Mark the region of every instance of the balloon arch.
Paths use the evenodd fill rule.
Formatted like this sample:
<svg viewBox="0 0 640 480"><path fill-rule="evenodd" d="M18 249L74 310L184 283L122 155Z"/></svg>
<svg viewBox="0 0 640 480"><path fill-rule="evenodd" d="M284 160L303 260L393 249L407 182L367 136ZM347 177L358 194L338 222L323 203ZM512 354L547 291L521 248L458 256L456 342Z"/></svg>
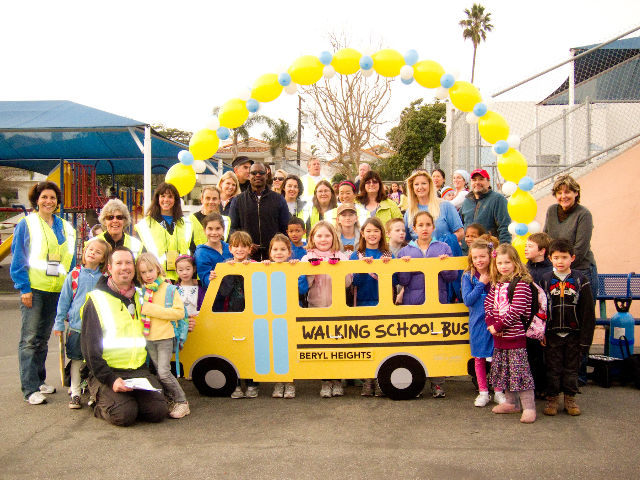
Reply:
<svg viewBox="0 0 640 480"><path fill-rule="evenodd" d="M284 92L295 95L298 85L313 85L322 78L331 78L337 73L344 75L360 74L368 78L374 72L384 77L400 77L403 84L408 85L415 82L428 89L435 89L435 96L442 100L449 98L456 108L467 113L466 119L469 124L478 124L479 133L485 141L493 145L492 149L497 156L498 171L506 181L502 188L503 193L508 196L508 211L513 221L509 228L510 233L517 236L513 243L523 258L526 236L540 231L540 224L534 221L537 211L537 204L530 192L535 182L527 175L527 161L519 151L520 139L517 135L510 135L509 125L503 116L492 110L495 101L491 97L484 98L475 85L458 79L460 71L447 71L438 63L432 60L419 60L418 52L410 50L403 55L395 49L382 49L376 52L369 46L359 51L352 48L341 49L334 53L323 51L319 56L305 55L298 58L287 69L285 65L273 73L266 73L256 79L251 89L244 88L238 96L227 101L222 106L218 115L206 118L205 127L194 134L190 140L189 149L181 151L178 157L180 162L169 169L166 175L166 181L175 185L181 197L187 194L195 187L197 173L205 172L205 161L217 152L220 140L226 140L230 134L229 130L241 126L248 118L250 113L259 112L261 104L276 100Z"/></svg>

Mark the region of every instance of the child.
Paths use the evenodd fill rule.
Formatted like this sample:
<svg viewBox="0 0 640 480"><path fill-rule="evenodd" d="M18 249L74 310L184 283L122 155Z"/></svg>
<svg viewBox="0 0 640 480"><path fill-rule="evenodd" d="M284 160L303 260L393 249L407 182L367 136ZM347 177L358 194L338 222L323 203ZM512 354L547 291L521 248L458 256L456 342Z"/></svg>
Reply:
<svg viewBox="0 0 640 480"><path fill-rule="evenodd" d="M270 242L269 250L270 260L263 260L264 265L268 265L272 262L277 263L283 263L287 261L291 264L296 264L299 260L295 259L290 259L292 253L290 240L284 235L278 232ZM293 382L285 383L276 383L272 395L273 398L295 398L295 387Z"/></svg>
<svg viewBox="0 0 640 480"><path fill-rule="evenodd" d="M432 214L425 211L419 211L413 218L413 230L417 235L417 239L412 241L405 247L399 251L398 256L407 262L412 258L424 258L437 257L445 259L452 255L451 249L446 243L433 240L432 235L435 228ZM422 305L425 301L425 283L424 274L419 272L398 272L398 283L404 287L402 305ZM457 277L458 271L443 271L438 274L439 303L447 303L447 283L453 282ZM443 387L445 378L437 377L431 377L431 390L434 398L441 398L446 396Z"/></svg>
<svg viewBox="0 0 640 480"><path fill-rule="evenodd" d="M383 263L387 263L393 258L393 254L388 250L384 229L381 221L375 217L370 217L364 223L361 229L360 239L357 250L351 254L350 260L363 260L369 264L375 259L382 259ZM378 281L377 275L370 273L363 274L353 274L353 278L352 282L356 289L355 298L355 306L377 306L379 301ZM374 378L364 380L361 396L374 396L374 389L378 397L383 395L376 381L374 386Z"/></svg>
<svg viewBox="0 0 640 480"><path fill-rule="evenodd" d="M558 239L551 243L549 251L554 271L544 275L541 285L548 297L548 314L545 339L546 349L547 385L546 389L548 404L544 411L544 415L556 415L559 407L559 395L561 388L564 394L564 409L572 416L580 415L581 411L575 401L575 396L578 391L578 373L581 355L588 354L594 333L595 325L594 301L592 296L590 282L580 271L570 269L575 257L573 244L564 239Z"/></svg>
<svg viewBox="0 0 640 480"><path fill-rule="evenodd" d="M340 236L342 248L341 251L349 256L354 251L360 240L360 227L358 223L358 219L357 210L354 204L350 203L343 203L337 208L336 222L336 230Z"/></svg>
<svg viewBox="0 0 640 480"><path fill-rule="evenodd" d="M89 238L93 238L97 237L103 233L104 233L104 230L101 224L96 224L91 228Z"/></svg>
<svg viewBox="0 0 640 480"><path fill-rule="evenodd" d="M493 335L494 343L493 359L490 374L492 386L505 392L506 402L495 406L492 411L499 414L520 412L516 405L515 393L519 392L523 411L520 421L524 423L534 423L536 418L533 378L531 374L526 351L526 338L522 317L529 317L531 309L532 296L529 284L532 280L514 247L508 244L501 244L492 253L492 286L485 300L485 319L489 332ZM508 300L509 285L516 277L519 279L514 292L512 302Z"/></svg>
<svg viewBox="0 0 640 480"><path fill-rule="evenodd" d="M465 242L468 248L473 242L482 236L486 234L486 230L482 225L477 223L473 223L466 228L465 233ZM498 243L493 246L497 247Z"/></svg>
<svg viewBox="0 0 640 480"><path fill-rule="evenodd" d="M475 369L479 390L479 394L475 401L475 406L484 408L491 400L488 388L486 365L486 359L492 357L494 348L492 335L487 331L485 319L484 301L490 289L491 283L490 269L492 265L491 258L491 253L498 244L498 240L490 241L483 239L478 239L469 246L468 265L462 277L462 292L464 303L469 309L469 326L471 353L474 358ZM504 394L500 389L494 389L495 393L494 399L496 403L500 404L507 400Z"/></svg>
<svg viewBox="0 0 640 480"><path fill-rule="evenodd" d="M453 200L456 196L456 192L452 187L448 186L444 186L441 191L441 198L444 200L449 201Z"/></svg>
<svg viewBox="0 0 640 480"><path fill-rule="evenodd" d="M190 414L190 409L183 390L175 377L172 373L170 363L174 348L175 337L174 328L171 322L183 319L185 315L184 305L179 295L174 295L171 307L165 307L165 300L170 284L165 281L165 272L155 256L150 253L139 254L136 264L138 280L143 287L144 293L141 310L141 319L144 325L143 332L146 338L146 347L148 355L156 370L158 379L162 385L165 395L173 405L170 409L169 417L178 419Z"/></svg>
<svg viewBox="0 0 640 480"><path fill-rule="evenodd" d="M406 232L403 219L399 218L393 218L385 223L385 232L389 241L388 244L389 249L395 258L399 258L397 253L408 244L405 242Z"/></svg>
<svg viewBox="0 0 640 480"><path fill-rule="evenodd" d="M340 241L334 228L329 222L323 220L316 223L310 231L307 252L301 261L327 261L332 258L340 260L348 260L347 256L340 251ZM323 274L321 275L308 275L299 277L299 289L301 294L308 293L308 307L313 308L329 308L332 303L331 289L332 281L329 275ZM344 394L341 380L323 380L320 396L324 398L329 398L333 396L340 396ZM346 287L351 286L351 278L346 277Z"/></svg>
<svg viewBox="0 0 640 480"><path fill-rule="evenodd" d="M291 241L292 257L294 259L301 260L306 254L306 242L303 240L306 234L305 225L303 220L295 216L292 216L289 221L287 231L288 236Z"/></svg>
<svg viewBox="0 0 640 480"><path fill-rule="evenodd" d="M224 222L221 214L215 212L206 216L202 222L207 242L196 247L195 256L195 262L198 276L203 286L205 292L208 287L210 279L210 273L215 270L216 264L234 258L229 249L229 245L222 240L224 233Z"/></svg>
<svg viewBox="0 0 640 480"><path fill-rule="evenodd" d="M92 238L84 247L82 266L74 268L66 278L59 298L56 316L53 329L56 336L61 336L65 328L64 322L67 318L69 322L69 333L66 340L66 353L71 362L70 374L71 378L70 391L71 399L68 408L77 409L82 407L80 396L81 391L80 386L81 380L80 370L84 361L80 347L80 339L81 323L80 310L85 302L87 293L93 290L97 282L106 269L107 260L111 251L111 246L104 240L100 238Z"/></svg>
<svg viewBox="0 0 640 480"><path fill-rule="evenodd" d="M195 317L197 316L205 296L206 290L202 286L201 282L195 278L196 262L190 255L182 255L177 258L175 264L177 273L179 278L177 283L178 287L178 292L187 312L189 319L189 332L193 331L195 324Z"/></svg>

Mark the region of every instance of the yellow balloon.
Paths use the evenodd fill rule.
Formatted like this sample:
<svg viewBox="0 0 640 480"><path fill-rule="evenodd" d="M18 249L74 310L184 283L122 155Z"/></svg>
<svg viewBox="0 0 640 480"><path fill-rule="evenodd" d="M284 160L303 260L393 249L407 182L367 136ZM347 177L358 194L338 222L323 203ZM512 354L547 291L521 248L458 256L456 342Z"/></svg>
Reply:
<svg viewBox="0 0 640 480"><path fill-rule="evenodd" d="M360 70L359 60L363 56L360 52L352 48L344 48L334 53L331 64L337 73L345 75L350 75L355 73Z"/></svg>
<svg viewBox="0 0 640 480"><path fill-rule="evenodd" d="M219 139L215 131L207 129L201 129L192 136L189 143L189 150L193 155L195 160L205 160L210 158L217 152L219 144Z"/></svg>
<svg viewBox="0 0 640 480"><path fill-rule="evenodd" d="M530 192L525 192L519 189L508 199L508 212L512 220L516 222L528 224L535 219L537 212L537 204Z"/></svg>
<svg viewBox="0 0 640 480"><path fill-rule="evenodd" d="M270 102L279 97L283 90L283 86L278 83L278 75L274 73L268 73L258 77L254 83L251 90L252 98L260 102Z"/></svg>
<svg viewBox="0 0 640 480"><path fill-rule="evenodd" d="M466 81L456 81L454 85L449 90L451 101L455 107L462 111L467 112L473 111L473 107L478 103L481 102L482 97L476 86Z"/></svg>
<svg viewBox="0 0 640 480"><path fill-rule="evenodd" d="M246 102L238 98L234 98L224 103L221 108L218 117L219 117L220 125L229 128L236 128L242 125L247 119L249 115L249 112L246 108Z"/></svg>
<svg viewBox="0 0 640 480"><path fill-rule="evenodd" d="M400 70L405 63L404 58L401 53L396 50L390 49L382 49L372 55L374 61L373 66L374 70L380 75L386 77L395 77L400 74Z"/></svg>
<svg viewBox="0 0 640 480"><path fill-rule="evenodd" d="M525 263L527 262L525 255L525 247L527 238L531 234L527 234L523 236L516 236L514 240L512 241L512 245L517 251L521 260Z"/></svg>
<svg viewBox="0 0 640 480"><path fill-rule="evenodd" d="M511 148L504 154L498 156L497 163L498 169L503 178L507 181L518 183L527 173L527 162L524 156L517 150Z"/></svg>
<svg viewBox="0 0 640 480"><path fill-rule="evenodd" d="M445 74L445 70L441 65L434 61L428 60L422 60L413 65L414 73L414 78L417 83L426 88L436 88L441 86L440 81L441 77Z"/></svg>
<svg viewBox="0 0 640 480"><path fill-rule="evenodd" d="M480 135L490 144L494 144L500 140L507 140L509 133L509 126L506 120L498 113L490 111L483 116L479 118L479 122L478 122Z"/></svg>
<svg viewBox="0 0 640 480"><path fill-rule="evenodd" d="M180 197L187 195L194 187L196 183L196 174L192 166L183 165L182 163L177 163L168 170L165 179L165 181L174 185L178 191Z"/></svg>
<svg viewBox="0 0 640 480"><path fill-rule="evenodd" d="M304 55L295 60L289 68L288 72L291 76L292 82L301 85L314 85L323 75L323 65L319 60L317 56L309 55Z"/></svg>

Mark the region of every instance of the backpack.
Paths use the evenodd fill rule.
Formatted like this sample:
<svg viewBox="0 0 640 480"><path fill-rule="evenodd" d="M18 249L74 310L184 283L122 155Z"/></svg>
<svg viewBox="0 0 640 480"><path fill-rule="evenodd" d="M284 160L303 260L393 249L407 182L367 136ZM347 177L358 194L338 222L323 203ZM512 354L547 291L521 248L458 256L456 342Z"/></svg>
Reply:
<svg viewBox="0 0 640 480"><path fill-rule="evenodd" d="M171 321L174 328L175 341L176 375L178 378L180 374L179 351L182 349L187 338L189 325L188 320L188 314L185 306L184 308L184 318L177 321ZM165 298L165 308L172 308L175 294L177 290L176 286L168 283Z"/></svg>
<svg viewBox="0 0 640 480"><path fill-rule="evenodd" d="M78 280L80 272L82 267L81 266L77 266L70 272L72 279L71 285L72 287L72 302L75 297L77 292L78 286Z"/></svg>
<svg viewBox="0 0 640 480"><path fill-rule="evenodd" d="M531 314L527 317L522 315L521 319L527 337L539 340L544 338L547 315L547 298L543 289L533 281L529 285L532 295ZM521 278L516 276L510 281L508 289L508 302L512 302L517 283L521 281Z"/></svg>

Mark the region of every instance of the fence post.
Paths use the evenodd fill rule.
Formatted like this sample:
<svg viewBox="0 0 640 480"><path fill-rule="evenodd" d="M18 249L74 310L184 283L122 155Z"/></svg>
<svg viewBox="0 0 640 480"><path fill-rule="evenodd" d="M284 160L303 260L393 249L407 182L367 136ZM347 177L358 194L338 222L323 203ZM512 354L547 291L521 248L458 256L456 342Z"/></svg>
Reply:
<svg viewBox="0 0 640 480"><path fill-rule="evenodd" d="M588 158L591 154L591 110L590 103L588 95L585 100L586 114L586 157Z"/></svg>
<svg viewBox="0 0 640 480"><path fill-rule="evenodd" d="M562 113L562 144L563 148L562 159L562 163L560 164L566 165L568 164L567 159L567 109L563 108Z"/></svg>

